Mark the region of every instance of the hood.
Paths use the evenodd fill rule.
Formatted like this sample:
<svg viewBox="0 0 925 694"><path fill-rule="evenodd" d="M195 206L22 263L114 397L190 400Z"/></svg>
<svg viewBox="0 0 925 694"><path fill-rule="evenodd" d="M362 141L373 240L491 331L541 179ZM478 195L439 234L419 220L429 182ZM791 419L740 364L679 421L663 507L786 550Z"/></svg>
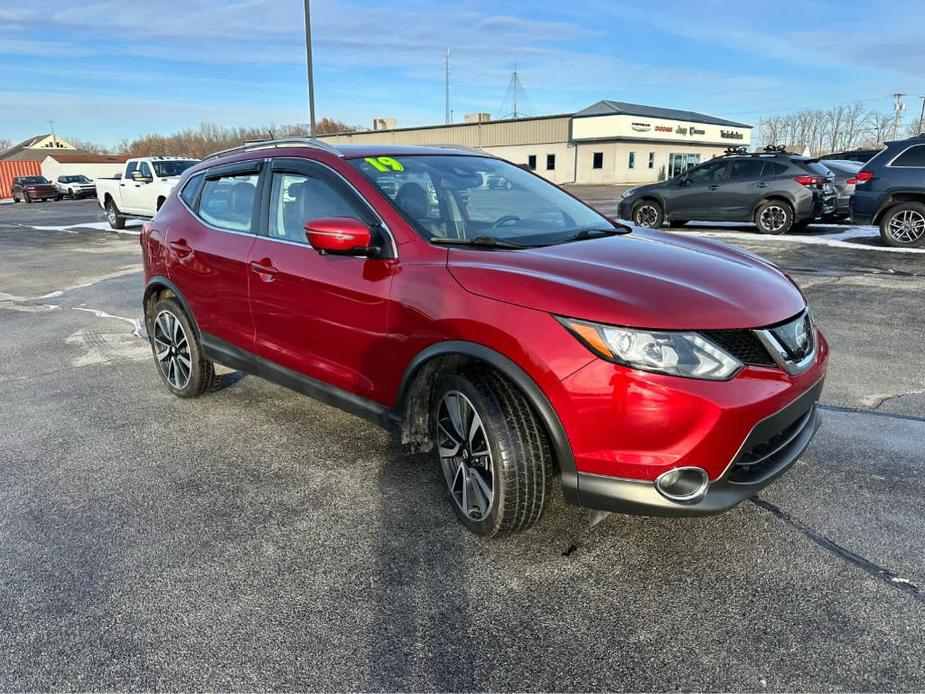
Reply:
<svg viewBox="0 0 925 694"><path fill-rule="evenodd" d="M474 294L559 315L610 324L644 328L686 330L755 328L774 324L796 315L806 306L801 292L782 272L755 257L726 245L690 236L637 229L631 234L520 251L496 251L449 248L448 270L466 290Z"/></svg>

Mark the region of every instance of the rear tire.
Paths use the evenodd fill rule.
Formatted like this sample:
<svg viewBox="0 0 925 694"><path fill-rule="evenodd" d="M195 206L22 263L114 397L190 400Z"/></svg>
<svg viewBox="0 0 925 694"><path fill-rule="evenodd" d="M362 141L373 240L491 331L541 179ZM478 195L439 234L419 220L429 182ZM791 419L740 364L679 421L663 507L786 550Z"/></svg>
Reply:
<svg viewBox="0 0 925 694"><path fill-rule="evenodd" d="M648 199L643 199L636 203L632 212L632 220L636 226L647 228L659 228L663 225L665 217L664 212L660 204L654 200Z"/></svg>
<svg viewBox="0 0 925 694"><path fill-rule="evenodd" d="M125 228L125 218L120 215L118 209L112 199L108 199L105 208L108 221L112 229L121 230Z"/></svg>
<svg viewBox="0 0 925 694"><path fill-rule="evenodd" d="M883 242L892 247L907 248L918 248L925 247L925 204L914 202L908 202L896 205L885 212L880 221L880 231Z"/></svg>
<svg viewBox="0 0 925 694"><path fill-rule="evenodd" d="M523 394L504 377L490 370L470 369L459 374L445 374L438 381L431 407L435 455L445 483L444 487L457 518L472 532L486 537L505 536L527 529L539 519L543 511L553 458L546 434L536 414Z"/></svg>
<svg viewBox="0 0 925 694"><path fill-rule="evenodd" d="M179 302L173 296L157 300L146 319L146 325L152 350L159 373L167 388L175 395L182 398L197 397L213 387L216 377L213 364L205 358L195 329Z"/></svg>
<svg viewBox="0 0 925 694"><path fill-rule="evenodd" d="M755 213L754 221L760 233L771 235L781 235L786 233L793 227L794 215L792 207L786 202L779 200L769 200L760 204Z"/></svg>
<svg viewBox="0 0 925 694"><path fill-rule="evenodd" d="M30 204L34 201L27 195L29 194L24 194L24 201L28 204Z"/></svg>

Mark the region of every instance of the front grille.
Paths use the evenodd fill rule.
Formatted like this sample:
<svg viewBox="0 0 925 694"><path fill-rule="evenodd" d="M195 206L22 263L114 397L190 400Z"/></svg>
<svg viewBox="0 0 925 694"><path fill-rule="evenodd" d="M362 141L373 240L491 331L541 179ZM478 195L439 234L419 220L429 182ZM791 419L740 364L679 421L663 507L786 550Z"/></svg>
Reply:
<svg viewBox="0 0 925 694"><path fill-rule="evenodd" d="M707 330L700 333L705 337L715 343L744 364L764 366L774 366L775 364L771 356L752 330Z"/></svg>

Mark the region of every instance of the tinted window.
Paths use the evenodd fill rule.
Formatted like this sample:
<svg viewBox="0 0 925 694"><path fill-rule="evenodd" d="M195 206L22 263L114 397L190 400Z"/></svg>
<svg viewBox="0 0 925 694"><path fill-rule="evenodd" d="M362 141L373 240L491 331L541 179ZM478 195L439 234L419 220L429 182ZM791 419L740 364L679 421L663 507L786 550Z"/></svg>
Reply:
<svg viewBox="0 0 925 694"><path fill-rule="evenodd" d="M50 182L42 176L29 176L21 178L21 184L26 185L32 185L47 184Z"/></svg>
<svg viewBox="0 0 925 694"><path fill-rule="evenodd" d="M720 181L724 178L727 165L725 161L724 162L710 163L690 170L687 175L690 182L696 184L701 184L712 183Z"/></svg>
<svg viewBox="0 0 925 694"><path fill-rule="evenodd" d="M536 155L528 155L528 167L531 171L536 170L537 160Z"/></svg>
<svg viewBox="0 0 925 694"><path fill-rule="evenodd" d="M269 234L271 238L282 239L308 245L304 229L305 224L314 219L329 217L345 217L363 220L353 203L337 189L321 179L293 173L276 173L273 178L270 207Z"/></svg>
<svg viewBox="0 0 925 694"><path fill-rule="evenodd" d="M925 145L916 145L906 150L901 154L892 162L891 166L898 167L925 167Z"/></svg>
<svg viewBox="0 0 925 694"><path fill-rule="evenodd" d="M186 204L192 208L194 204L197 195L204 179L203 173L190 178L185 185L181 193L181 197Z"/></svg>
<svg viewBox="0 0 925 694"><path fill-rule="evenodd" d="M546 158L546 170L555 170L555 154L548 154Z"/></svg>
<svg viewBox="0 0 925 694"><path fill-rule="evenodd" d="M729 177L730 180L752 180L760 177L765 163L757 159L740 159L732 162Z"/></svg>
<svg viewBox="0 0 925 694"><path fill-rule="evenodd" d="M603 152L593 152L593 161L592 165L593 169L603 169L603 159L604 157Z"/></svg>
<svg viewBox="0 0 925 694"><path fill-rule="evenodd" d="M259 174L243 174L241 175L232 175L205 181L200 198L198 213L203 220L212 225L224 229L247 232L251 230L252 219L256 197L256 189Z"/></svg>
<svg viewBox="0 0 925 694"><path fill-rule="evenodd" d="M132 162L128 163L124 172L123 177L126 179L132 179L133 173L137 170L138 166L138 162Z"/></svg>
<svg viewBox="0 0 925 694"><path fill-rule="evenodd" d="M761 176L766 177L780 176L785 173L787 169L787 165L777 162L769 161L765 161Z"/></svg>
<svg viewBox="0 0 925 694"><path fill-rule="evenodd" d="M196 160L166 160L162 161L157 161L153 162L154 170L159 178L179 176L188 169L199 162Z"/></svg>
<svg viewBox="0 0 925 694"><path fill-rule="evenodd" d="M143 176L148 178L152 177L151 169L147 162L141 162L139 170Z"/></svg>

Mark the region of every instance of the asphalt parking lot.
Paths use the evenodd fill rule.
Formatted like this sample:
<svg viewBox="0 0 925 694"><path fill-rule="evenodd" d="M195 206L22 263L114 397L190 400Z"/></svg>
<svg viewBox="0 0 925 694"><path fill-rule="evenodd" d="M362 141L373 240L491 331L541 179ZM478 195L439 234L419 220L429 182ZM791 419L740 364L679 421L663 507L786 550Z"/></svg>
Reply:
<svg viewBox="0 0 925 694"><path fill-rule="evenodd" d="M557 498L537 528L509 540L486 542L468 534L455 520L430 458L403 458L385 431L254 377L226 376L223 388L199 400L180 401L162 387L140 325L142 280L137 231L110 232L93 200L0 207L0 690L430 690L925 690L925 324L925 253L887 251L871 230L818 226L799 237L762 238L747 227L692 225L679 233L709 234L764 255L790 272L801 285L832 345L822 429L800 463L758 498L720 516L693 520L610 516L589 530L586 515ZM574 192L613 213L617 188L587 187Z"/></svg>

